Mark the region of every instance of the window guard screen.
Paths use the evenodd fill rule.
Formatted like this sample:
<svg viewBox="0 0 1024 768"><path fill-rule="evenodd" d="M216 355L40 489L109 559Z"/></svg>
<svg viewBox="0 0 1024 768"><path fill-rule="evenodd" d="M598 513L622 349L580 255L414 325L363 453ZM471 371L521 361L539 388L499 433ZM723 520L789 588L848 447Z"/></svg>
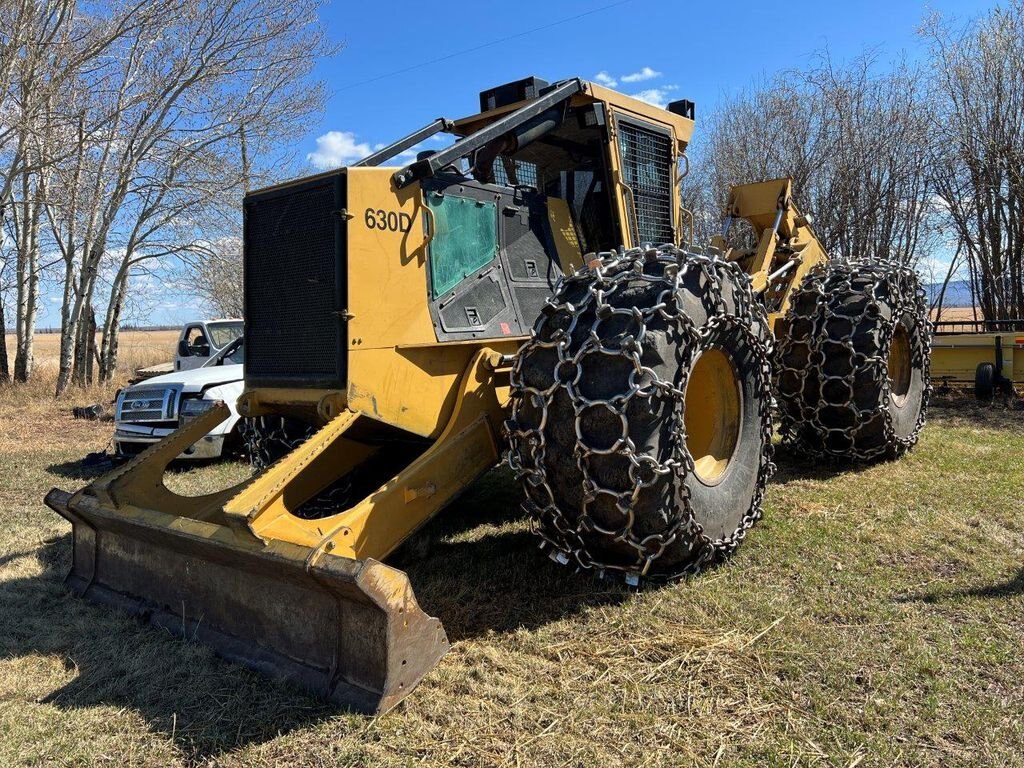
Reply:
<svg viewBox="0 0 1024 768"><path fill-rule="evenodd" d="M504 186L512 186L506 164L512 165L514 169L517 183L521 185L527 185L539 189L537 164L527 161L517 160L504 156L500 156L495 160L493 168L495 183Z"/></svg>
<svg viewBox="0 0 1024 768"><path fill-rule="evenodd" d="M628 186L632 193L626 192L628 204L632 210L630 226L634 244L648 243L659 244L674 242L673 217L672 210L671 135L647 129L621 119L618 123L619 148L623 182Z"/></svg>

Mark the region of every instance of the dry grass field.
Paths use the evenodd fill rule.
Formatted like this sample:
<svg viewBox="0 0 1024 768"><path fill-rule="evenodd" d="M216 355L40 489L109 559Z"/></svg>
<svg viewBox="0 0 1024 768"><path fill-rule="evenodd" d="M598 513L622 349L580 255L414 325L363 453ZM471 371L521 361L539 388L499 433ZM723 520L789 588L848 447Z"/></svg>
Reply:
<svg viewBox="0 0 1024 768"><path fill-rule="evenodd" d="M393 560L408 572L423 607L444 621L454 649L409 698L387 716L368 718L337 711L289 687L218 659L210 651L69 595L60 583L70 564L70 526L41 504L51 485L74 488L85 482L77 460L108 442L111 426L71 419L68 403L7 388L0 398L0 765L519 766L1024 766L1024 660L1024 411L998 404L988 409L957 401L935 409L918 448L902 461L870 467L809 467L780 449L779 471L766 498L766 516L729 563L677 585L634 592L557 566L541 554L517 508L518 490L504 471L490 473ZM231 481L247 468L228 463L176 472L174 485L190 490Z"/></svg>
<svg viewBox="0 0 1024 768"><path fill-rule="evenodd" d="M138 368L172 360L179 332L175 330L168 331L123 331L119 337L119 367L126 375ZM58 368L60 336L57 332L36 335L34 347L35 361L40 379L55 380ZM6 340L9 357L13 368L15 340L13 334L8 334Z"/></svg>
<svg viewBox="0 0 1024 768"><path fill-rule="evenodd" d="M941 317L936 318L936 313L933 309L931 316L932 320L940 319L942 321L968 321L978 319L983 319L983 315L980 310L970 307L953 307L951 308L944 308L941 313Z"/></svg>

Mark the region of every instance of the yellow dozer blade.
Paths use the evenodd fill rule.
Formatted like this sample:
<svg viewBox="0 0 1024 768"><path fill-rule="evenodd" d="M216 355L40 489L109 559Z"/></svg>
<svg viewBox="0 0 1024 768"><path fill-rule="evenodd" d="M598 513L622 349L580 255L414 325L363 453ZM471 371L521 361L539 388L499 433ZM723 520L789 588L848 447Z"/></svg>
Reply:
<svg viewBox="0 0 1024 768"><path fill-rule="evenodd" d="M74 560L67 584L75 594L134 613L171 633L204 642L224 657L269 674L287 677L311 692L363 713L385 712L399 702L448 651L449 645L440 621L425 614L418 605L405 573L371 559L356 560L324 554L312 562L307 548L280 542L263 543L237 534L226 525L170 515L157 511L106 507L86 491L70 494L55 489L46 496L46 503L73 524Z"/></svg>
<svg viewBox="0 0 1024 768"><path fill-rule="evenodd" d="M187 499L172 492L162 482L167 465L228 415L222 404L74 494L53 488L44 501L73 526L73 565L66 582L74 592L95 601L123 608L174 634L206 643L223 656L269 674L287 678L316 694L363 713L385 712L407 695L450 649L442 623L421 611L406 574L362 553L384 556L498 460L495 419L499 416L492 371L502 356L480 350L461 379L453 415L441 435L368 496L328 517L304 521L290 513L340 477L351 474L383 450L347 436L361 416L344 410L289 455L249 481L216 493Z"/></svg>

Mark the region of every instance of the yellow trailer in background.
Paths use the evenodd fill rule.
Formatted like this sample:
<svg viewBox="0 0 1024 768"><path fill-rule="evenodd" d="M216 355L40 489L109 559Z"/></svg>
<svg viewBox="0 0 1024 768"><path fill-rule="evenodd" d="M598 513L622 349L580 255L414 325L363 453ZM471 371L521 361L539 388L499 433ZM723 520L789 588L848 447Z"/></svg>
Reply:
<svg viewBox="0 0 1024 768"><path fill-rule="evenodd" d="M942 321L934 323L932 342L931 373L934 382L940 384L973 384L978 399L991 399L996 392L1012 393L1014 384L1024 384L1024 320L978 321Z"/></svg>

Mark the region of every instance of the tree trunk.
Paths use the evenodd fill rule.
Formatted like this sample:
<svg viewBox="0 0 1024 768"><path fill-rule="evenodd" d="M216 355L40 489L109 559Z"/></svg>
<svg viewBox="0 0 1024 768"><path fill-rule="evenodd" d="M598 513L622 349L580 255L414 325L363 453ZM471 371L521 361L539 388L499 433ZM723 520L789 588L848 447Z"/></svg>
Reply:
<svg viewBox="0 0 1024 768"><path fill-rule="evenodd" d="M28 381L32 374L34 359L34 339L38 309L39 271L39 239L40 205L28 183L26 183L26 201L24 205L24 220L19 232L20 237L17 249L17 262L18 296L16 326L16 351L14 376L16 381L23 383Z"/></svg>
<svg viewBox="0 0 1024 768"><path fill-rule="evenodd" d="M99 361L99 375L100 381L106 383L112 381L117 365L120 317L127 294L128 282L128 270L126 262L119 271L115 279L103 325Z"/></svg>
<svg viewBox="0 0 1024 768"><path fill-rule="evenodd" d="M90 357L95 337L95 311L87 300L82 307L79 319L73 359L73 375L72 380L75 385L81 387L88 386L91 382L90 375Z"/></svg>
<svg viewBox="0 0 1024 768"><path fill-rule="evenodd" d="M85 346L85 356L84 377L85 385L90 385L95 381L94 374L94 362L97 356L96 341L96 334L97 328L94 309L90 308L87 326L87 338Z"/></svg>
<svg viewBox="0 0 1024 768"><path fill-rule="evenodd" d="M58 376L54 395L58 397L65 393L71 381L73 362L79 322L81 315L82 297L75 294L73 264L73 260L68 264L66 272L61 313L61 337Z"/></svg>
<svg viewBox="0 0 1024 768"><path fill-rule="evenodd" d="M95 240L89 247L83 249L83 263L78 286L78 299L80 303L80 309L78 317L78 334L75 345L73 359L73 380L76 385L84 387L93 384L93 357L95 346L96 323L93 302L96 278L103 249Z"/></svg>
<svg viewBox="0 0 1024 768"><path fill-rule="evenodd" d="M0 371L0 384L4 384L10 382L10 375L8 355L6 344L6 334L5 311L3 304L2 297L0 297L0 341Z"/></svg>

